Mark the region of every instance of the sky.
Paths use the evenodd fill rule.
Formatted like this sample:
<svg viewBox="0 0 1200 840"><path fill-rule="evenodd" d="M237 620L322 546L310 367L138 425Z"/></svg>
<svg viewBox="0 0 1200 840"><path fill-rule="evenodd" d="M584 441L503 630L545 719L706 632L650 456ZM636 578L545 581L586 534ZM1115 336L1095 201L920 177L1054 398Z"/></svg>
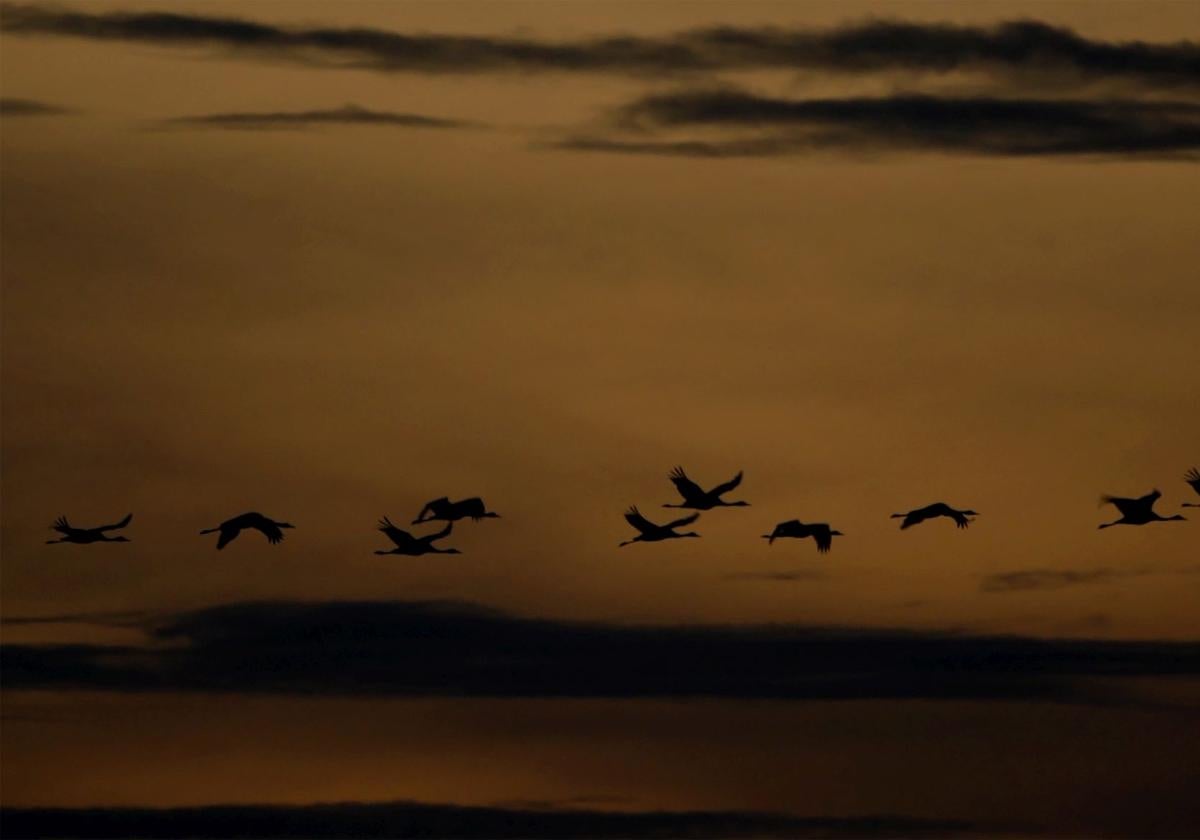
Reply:
<svg viewBox="0 0 1200 840"><path fill-rule="evenodd" d="M1200 464L1196 196L1200 191L1200 11L1194 3L350 2L106 2L4 5L0 13L0 179L3 725L2 806L19 833L72 833L70 819L111 819L114 837L153 817L212 836L228 825L314 824L316 805L334 836L401 824L468 836L673 833L694 836L1193 836L1200 828L1187 770L1200 758L1200 564L1194 520L1098 530L1120 514L1098 499L1160 491L1159 514L1188 516L1185 471ZM666 522L676 464L706 488L744 471L739 507L701 512L698 538L628 546L627 507ZM381 556L380 517L405 525L436 497L482 497L501 518L459 522L443 542L461 555ZM297 526L276 546L249 532L218 553L203 530L250 509ZM133 513L126 544L46 545L52 521L105 525ZM938 501L979 512L965 531L940 518L901 532L890 515ZM811 540L761 540L787 519L827 523L845 533L822 555Z"/></svg>

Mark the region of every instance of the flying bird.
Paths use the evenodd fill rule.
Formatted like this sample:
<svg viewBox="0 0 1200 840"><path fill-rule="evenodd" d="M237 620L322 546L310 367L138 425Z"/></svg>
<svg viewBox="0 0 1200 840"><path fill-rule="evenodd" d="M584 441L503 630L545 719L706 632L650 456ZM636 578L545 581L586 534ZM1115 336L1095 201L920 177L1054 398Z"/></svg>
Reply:
<svg viewBox="0 0 1200 840"><path fill-rule="evenodd" d="M1185 517L1178 514L1168 517L1163 517L1153 511L1153 505L1161 496L1160 491L1156 489L1147 495L1137 498L1128 498L1105 495L1101 499L1102 504L1108 503L1114 505L1122 514L1121 518L1113 522L1101 524L1100 529L1122 524L1131 525L1142 525L1156 521L1185 521Z"/></svg>
<svg viewBox="0 0 1200 840"><path fill-rule="evenodd" d="M412 524L420 524L428 521L441 520L452 522L468 517L474 521L478 521L483 518L499 518L498 513L488 512L482 499L478 497L473 497L456 502L452 502L446 497L441 497L427 503Z"/></svg>
<svg viewBox="0 0 1200 840"><path fill-rule="evenodd" d="M242 530L249 528L260 531L267 539L270 544L278 544L284 537L281 528L295 528L292 524L284 522L276 522L257 512L248 512L228 520L213 528L202 530L200 534L207 534L216 532L220 534L216 547L219 551L238 536Z"/></svg>
<svg viewBox="0 0 1200 840"><path fill-rule="evenodd" d="M418 556L431 553L448 554L461 554L459 550L452 548L443 549L436 547L432 543L449 535L453 527L453 523L448 523L443 530L420 537L415 537L408 532L398 528L385 516L379 523L378 530L385 534L396 546L393 550L375 550L375 555L386 555L393 554L411 556Z"/></svg>
<svg viewBox="0 0 1200 840"><path fill-rule="evenodd" d="M901 531L929 519L944 516L953 519L959 529L966 529L972 520L966 517L971 516L978 516L977 512L970 510L957 510L944 503L939 502L904 513L893 514L890 518L902 518Z"/></svg>
<svg viewBox="0 0 1200 840"><path fill-rule="evenodd" d="M125 528L131 522L132 513L117 523L91 528L78 528L70 525L66 517L62 515L50 528L62 535L60 539L46 541L46 544L70 543L81 544L88 544L98 542L130 542L128 538L121 536L110 537L106 536L106 532Z"/></svg>
<svg viewBox="0 0 1200 840"><path fill-rule="evenodd" d="M831 530L830 525L826 523L818 523L806 524L798 520L791 520L777 524L772 533L762 535L771 545L777 538L801 538L814 537L819 553L828 553L832 545L832 537L844 535L841 531Z"/></svg>
<svg viewBox="0 0 1200 840"><path fill-rule="evenodd" d="M1185 480L1199 496L1200 494L1200 470L1194 467L1185 474ZM1200 507L1200 504L1184 502L1182 506L1187 507Z"/></svg>
<svg viewBox="0 0 1200 840"><path fill-rule="evenodd" d="M654 542L673 538L694 537L700 537L698 533L693 532L677 533L673 529L693 523L699 518L699 513L695 513L689 516L661 525L653 523L643 517L634 505L623 515L628 523L640 532L638 536L620 543L619 548L634 542Z"/></svg>
<svg viewBox="0 0 1200 840"><path fill-rule="evenodd" d="M743 501L729 502L722 500L720 496L738 487L743 479L743 472L739 471L736 476L727 482L715 486L708 491L704 490L687 476L682 467L677 466L668 476L684 500L682 504L664 503L663 507L683 508L697 510L709 510L717 506L749 506L748 502Z"/></svg>

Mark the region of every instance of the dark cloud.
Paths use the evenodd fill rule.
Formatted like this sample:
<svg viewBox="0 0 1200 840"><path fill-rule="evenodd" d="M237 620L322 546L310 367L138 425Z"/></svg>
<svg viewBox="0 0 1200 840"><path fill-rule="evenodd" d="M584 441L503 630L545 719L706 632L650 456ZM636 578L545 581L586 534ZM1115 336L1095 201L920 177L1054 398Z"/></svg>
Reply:
<svg viewBox="0 0 1200 840"><path fill-rule="evenodd" d="M29 116L58 115L72 113L70 109L36 100L5 97L0 99L0 115L7 116Z"/></svg>
<svg viewBox="0 0 1200 840"><path fill-rule="evenodd" d="M860 151L933 151L990 155L1138 155L1194 157L1200 149L1200 104L1187 102L1059 100L939 97L912 94L883 97L792 100L766 97L738 90L721 89L649 96L620 109L615 118L618 135L598 138L570 138L556 145L566 149L718 157L771 156L825 149ZM662 132L681 130L719 132L715 137L662 138Z"/></svg>
<svg viewBox="0 0 1200 840"><path fill-rule="evenodd" d="M1158 568L1142 566L1116 569L1105 567L1088 570L1025 569L992 574L984 577L979 586L982 592L998 593L1059 589L1072 586L1107 582L1115 580L1154 574L1200 574L1200 566L1190 566L1175 568Z"/></svg>
<svg viewBox="0 0 1200 840"><path fill-rule="evenodd" d="M887 838L965 836L984 830L966 821L881 815L856 817L802 817L746 811L679 811L611 812L595 810L482 807L405 802L320 804L303 806L221 805L157 809L141 808L4 808L0 816L6 838L60 837L122 838L129 837L182 838L240 837L281 838L651 838L674 837L701 838L750 837L825 838Z"/></svg>
<svg viewBox="0 0 1200 840"><path fill-rule="evenodd" d="M696 697L830 700L862 698L1007 699L1108 702L1086 676L1200 675L1200 643L1055 640L895 630L792 626L647 626L527 619L460 602L262 602L236 603L147 620L147 646L5 645L2 652L6 688L108 689L139 692L174 691L390 696L590 697Z"/></svg>
<svg viewBox="0 0 1200 840"><path fill-rule="evenodd" d="M1053 590L1072 586L1105 582L1115 579L1146 573L1105 568L1080 571L1041 569L1021 570L987 575L980 584L981 591L995 593L1041 590Z"/></svg>
<svg viewBox="0 0 1200 840"><path fill-rule="evenodd" d="M356 105L347 105L340 108L291 112L232 112L180 117L165 121L166 125L205 127L251 130L274 129L297 129L325 125L371 125L375 126L442 129L479 127L478 123L406 113L373 111Z"/></svg>
<svg viewBox="0 0 1200 840"><path fill-rule="evenodd" d="M807 569L800 570L761 572L742 572L725 575L723 579L733 581L757 581L780 582L791 582L824 580L828 576L820 570Z"/></svg>
<svg viewBox="0 0 1200 840"><path fill-rule="evenodd" d="M3 28L15 34L57 35L96 39L235 48L257 56L282 57L324 65L367 67L379 70L436 73L526 71L550 71L652 74L765 68L821 70L848 73L903 71L938 73L966 70L994 74L1034 75L1059 82L1126 80L1142 85L1176 87L1200 85L1200 45L1185 41L1169 44L1093 41L1068 29L1028 20L1011 21L988 27L872 20L825 29L712 27L660 37L615 36L556 42L525 38L414 34L376 28L287 27L247 19L164 12L85 12L22 4L3 5Z"/></svg>

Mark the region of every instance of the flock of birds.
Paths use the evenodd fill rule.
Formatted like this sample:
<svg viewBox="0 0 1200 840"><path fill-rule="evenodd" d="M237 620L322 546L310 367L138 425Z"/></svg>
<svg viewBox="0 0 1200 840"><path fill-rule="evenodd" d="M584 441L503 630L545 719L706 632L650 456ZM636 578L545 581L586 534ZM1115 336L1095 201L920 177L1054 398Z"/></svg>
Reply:
<svg viewBox="0 0 1200 840"><path fill-rule="evenodd" d="M691 515L660 524L647 520L634 505L623 516L639 534L620 543L619 547L638 542L651 542L701 536L693 531L681 532L676 530L698 521L700 513L718 507L742 507L750 505L745 501L726 501L722 497L739 486L744 478L741 471L730 480L705 490L689 478L680 466L668 475L682 499L681 503L664 503L662 507L694 510ZM440 521L447 523L442 530L419 537L396 526L385 515L377 527L393 544L393 548L373 552L378 555L460 554L456 548L439 548L435 543L451 534L454 522L467 518L477 522L486 518L499 518L499 514L489 511L481 498L473 497L454 502L444 496L427 503L412 524ZM215 527L202 530L199 534L219 533L216 549L222 549L247 529L258 530L273 545L284 538L283 530L296 527L289 523L275 521L258 512L248 512L232 518ZM1157 489L1137 499L1104 495L1101 502L1114 505L1121 514L1121 519L1099 525L1100 530L1117 525L1143 525L1157 521L1183 521L1183 515L1161 516L1153 508L1162 493ZM50 527L61 536L46 543L87 544L101 542L130 542L125 536L108 536L109 532L124 529L133 520L131 513L117 523L90 528L73 527L64 515ZM761 535L770 545L779 538L813 539L820 554L830 551L833 537L845 535L826 523L807 523L794 519L777 524L770 534ZM901 518L901 531L930 519L944 517L953 520L958 528L965 529L978 513L972 510L957 510L941 501L903 513L892 514L890 518ZM1200 495L1200 469L1191 468L1183 479ZM1200 507L1197 503L1184 502L1182 507Z"/></svg>

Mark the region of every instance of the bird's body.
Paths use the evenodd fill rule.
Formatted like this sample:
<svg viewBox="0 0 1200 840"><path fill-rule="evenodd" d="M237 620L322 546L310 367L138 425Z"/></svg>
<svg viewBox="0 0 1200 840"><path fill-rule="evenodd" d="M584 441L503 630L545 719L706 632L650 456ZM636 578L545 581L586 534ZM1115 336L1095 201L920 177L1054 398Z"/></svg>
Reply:
<svg viewBox="0 0 1200 840"><path fill-rule="evenodd" d="M386 555L393 554L411 556L419 556L432 553L445 554L461 554L459 550L453 548L443 549L436 547L432 543L449 535L453 527L453 523L448 523L444 529L436 533L426 535L422 537L415 537L408 532L398 528L386 516L380 521L378 529L392 541L396 547L391 550L378 550L373 553L380 555Z"/></svg>
<svg viewBox="0 0 1200 840"><path fill-rule="evenodd" d="M80 528L71 526L65 516L60 517L50 528L62 535L60 539L45 541L49 544L67 543L82 544L89 544L99 542L130 542L128 538L122 536L108 537L105 532L124 528L131 522L132 514L128 514L124 519L117 523L91 528Z"/></svg>
<svg viewBox="0 0 1200 840"><path fill-rule="evenodd" d="M1185 517L1178 514L1168 517L1162 517L1153 510L1153 505L1161 496L1160 490L1155 489L1150 493L1138 498L1117 497L1106 495L1102 497L1101 502L1114 505L1122 514L1121 518L1112 522L1101 524L1100 529L1122 524L1129 525L1142 525L1157 521L1184 521Z"/></svg>
<svg viewBox="0 0 1200 840"><path fill-rule="evenodd" d="M486 510L486 506L481 498L475 497L452 502L445 496L427 503L412 524L420 524L424 522L439 520L453 522L468 517L477 522L483 518L499 518L498 514Z"/></svg>
<svg viewBox="0 0 1200 840"><path fill-rule="evenodd" d="M1200 494L1200 469L1193 467L1185 475L1185 480L1199 496ZM1182 507L1196 507L1200 508L1200 504L1184 502Z"/></svg>
<svg viewBox="0 0 1200 840"><path fill-rule="evenodd" d="M706 511L718 506L749 506L748 502L743 501L729 502L722 500L720 496L734 489L740 485L744 474L740 471L733 479L705 491L687 476L682 467L676 467L668 476L684 500L681 504L664 503L662 507L670 507Z"/></svg>
<svg viewBox="0 0 1200 840"><path fill-rule="evenodd" d="M832 537L843 535L840 531L832 530L828 523L814 523L806 524L798 520L791 520L777 524L771 534L762 535L771 545L777 538L796 538L801 539L809 537L813 538L820 553L827 553L832 545Z"/></svg>
<svg viewBox="0 0 1200 840"><path fill-rule="evenodd" d="M959 529L966 529L972 520L966 517L979 515L974 510L957 510L944 503L938 502L904 513L893 514L890 518L902 518L901 531L929 519L943 516L953 519Z"/></svg>
<svg viewBox="0 0 1200 840"><path fill-rule="evenodd" d="M248 528L260 531L267 539L270 544L278 544L284 537L281 528L295 528L292 524L284 522L277 522L257 512L248 512L223 522L217 527L203 530L199 533L206 534L217 532L220 534L216 547L219 551L239 535L241 531Z"/></svg>
<svg viewBox="0 0 1200 840"><path fill-rule="evenodd" d="M653 542L676 538L693 537L700 537L698 533L693 532L679 533L674 531L675 528L690 524L700 518L698 513L661 525L653 523L643 517L636 507L631 507L624 516L628 523L639 531L639 535L630 540L620 543L619 547L635 542Z"/></svg>

